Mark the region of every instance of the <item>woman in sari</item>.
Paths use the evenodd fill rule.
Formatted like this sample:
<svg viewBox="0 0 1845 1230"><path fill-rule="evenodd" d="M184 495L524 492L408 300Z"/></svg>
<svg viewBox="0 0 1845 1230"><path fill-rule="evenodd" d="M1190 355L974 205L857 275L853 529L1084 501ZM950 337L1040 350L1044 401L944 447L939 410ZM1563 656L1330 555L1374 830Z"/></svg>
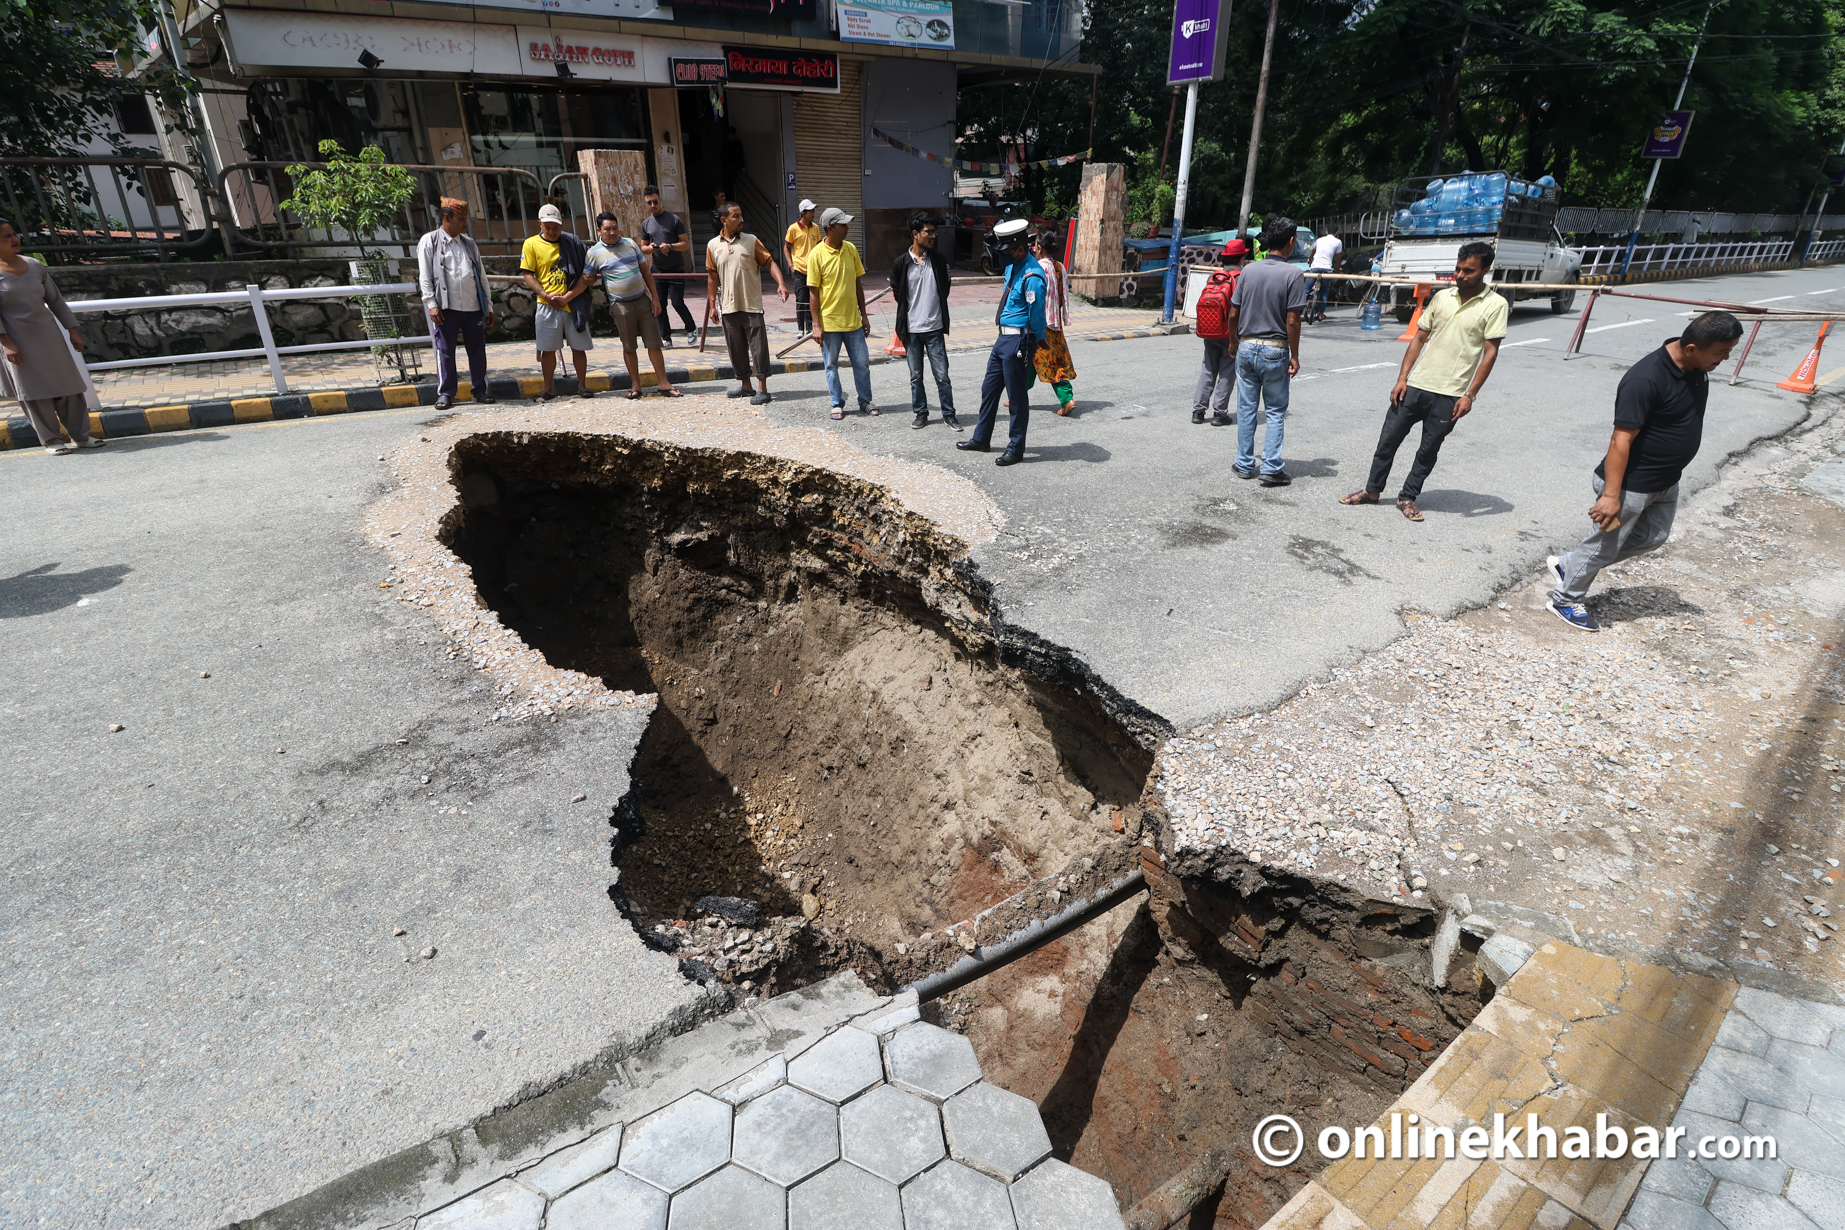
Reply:
<svg viewBox="0 0 1845 1230"><path fill-rule="evenodd" d="M1060 415L1069 415L1074 405L1071 383L1076 373L1064 333L1068 318L1067 289L1063 266L1056 258L1061 245L1056 232L1047 230L1035 239L1033 251L1045 275L1047 291L1046 316L1047 334L1037 348L1034 365L1037 378L1052 388L1058 398Z"/></svg>
<svg viewBox="0 0 1845 1230"><path fill-rule="evenodd" d="M85 348L76 319L43 264L22 254L19 233L9 220L0 219L0 344L12 386L40 443L49 454L103 447L104 440L91 436L84 375L71 352Z"/></svg>

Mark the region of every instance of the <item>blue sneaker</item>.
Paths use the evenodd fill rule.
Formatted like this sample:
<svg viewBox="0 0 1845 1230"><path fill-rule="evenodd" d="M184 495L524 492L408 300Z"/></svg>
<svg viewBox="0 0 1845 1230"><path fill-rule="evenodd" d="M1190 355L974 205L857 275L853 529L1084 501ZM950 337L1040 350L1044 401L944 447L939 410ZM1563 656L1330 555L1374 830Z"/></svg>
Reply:
<svg viewBox="0 0 1845 1230"><path fill-rule="evenodd" d="M1559 603L1553 600L1547 603L1548 608L1567 624L1579 630L1587 632L1600 632L1600 626L1584 603Z"/></svg>
<svg viewBox="0 0 1845 1230"><path fill-rule="evenodd" d="M1559 556L1550 554L1547 558L1547 566L1557 577L1560 589L1567 581Z"/></svg>

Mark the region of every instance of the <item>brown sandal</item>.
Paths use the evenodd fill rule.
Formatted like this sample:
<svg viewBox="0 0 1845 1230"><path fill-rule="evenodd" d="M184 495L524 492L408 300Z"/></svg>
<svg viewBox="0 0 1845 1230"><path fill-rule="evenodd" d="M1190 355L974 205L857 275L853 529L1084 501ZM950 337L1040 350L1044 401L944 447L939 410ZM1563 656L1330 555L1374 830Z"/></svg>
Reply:
<svg viewBox="0 0 1845 1230"><path fill-rule="evenodd" d="M656 386L656 395L671 398L678 398L683 396L682 391L669 383Z"/></svg>
<svg viewBox="0 0 1845 1230"><path fill-rule="evenodd" d="M1413 500L1397 500L1397 506L1400 512L1408 519L1415 522L1422 522L1424 517Z"/></svg>
<svg viewBox="0 0 1845 1230"><path fill-rule="evenodd" d="M1343 505L1353 506L1358 505L1374 505L1380 503L1380 496L1366 491L1357 491L1340 498L1339 502Z"/></svg>

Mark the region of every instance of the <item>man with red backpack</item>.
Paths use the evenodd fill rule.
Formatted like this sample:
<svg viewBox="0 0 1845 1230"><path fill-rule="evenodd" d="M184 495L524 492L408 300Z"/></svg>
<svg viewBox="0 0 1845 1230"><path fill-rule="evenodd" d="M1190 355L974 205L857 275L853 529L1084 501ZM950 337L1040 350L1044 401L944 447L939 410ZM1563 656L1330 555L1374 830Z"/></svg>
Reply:
<svg viewBox="0 0 1845 1230"><path fill-rule="evenodd" d="M1235 361L1230 314L1231 297L1238 274L1249 258L1249 246L1242 238L1231 238L1222 251L1224 266L1211 275L1198 303L1194 331L1204 342L1203 363L1195 395L1192 422L1199 425L1206 422L1207 405L1212 410L1214 425L1227 426L1233 421L1227 413L1228 402L1235 385Z"/></svg>

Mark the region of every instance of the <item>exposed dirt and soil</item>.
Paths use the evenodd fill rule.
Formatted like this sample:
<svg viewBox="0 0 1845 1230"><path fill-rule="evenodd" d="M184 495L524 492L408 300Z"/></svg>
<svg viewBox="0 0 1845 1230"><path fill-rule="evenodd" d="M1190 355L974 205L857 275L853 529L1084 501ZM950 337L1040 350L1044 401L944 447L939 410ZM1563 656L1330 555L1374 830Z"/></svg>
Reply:
<svg viewBox="0 0 1845 1230"><path fill-rule="evenodd" d="M709 895L749 898L769 916L804 918L896 957L915 940L1138 834L1138 800L1161 724L1113 694L1057 648L993 625L984 583L965 565L965 546L869 484L781 459L613 439L478 437L459 442L452 463L469 507L451 528L452 545L503 622L556 666L589 673L614 691L657 692L659 703L632 770L637 788L618 822L619 891L641 926L717 960L701 933L658 925L693 918L695 901ZM734 949L763 939L725 934Z"/></svg>

